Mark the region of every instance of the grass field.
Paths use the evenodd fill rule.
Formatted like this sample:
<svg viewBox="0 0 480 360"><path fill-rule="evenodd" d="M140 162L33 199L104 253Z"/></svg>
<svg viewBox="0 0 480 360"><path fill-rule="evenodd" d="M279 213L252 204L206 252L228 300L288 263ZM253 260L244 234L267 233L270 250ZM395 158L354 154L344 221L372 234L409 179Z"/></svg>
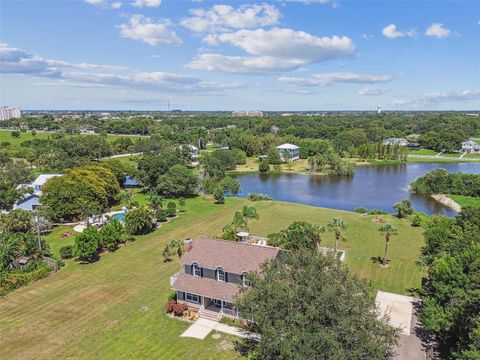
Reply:
<svg viewBox="0 0 480 360"><path fill-rule="evenodd" d="M300 160L290 162L289 164L283 164L279 165L282 173L303 173L303 174L307 172L309 168L308 164L307 159L298 159ZM247 173L258 172L258 157L247 157L246 164L241 165L237 165L236 169L229 172L234 173ZM270 165L271 172L275 171L273 165Z"/></svg>
<svg viewBox="0 0 480 360"><path fill-rule="evenodd" d="M9 143L11 144L5 147L2 146L2 151L4 148L9 152L7 153L14 155L18 151L22 150L21 143L28 140L39 139L46 139L54 133L50 132L37 131L35 136L32 135L31 131L21 132L19 137L17 138L11 136L12 130L8 130L0 129L0 143ZM132 141L136 141L139 137L135 136L109 135L107 135L107 141L112 142L116 139L120 137L128 137L132 139ZM99 136L94 134L68 135L67 133L66 137L83 136Z"/></svg>
<svg viewBox="0 0 480 360"><path fill-rule="evenodd" d="M407 153L410 155L431 155L433 156L437 154L438 153L433 150L427 149L412 149Z"/></svg>
<svg viewBox="0 0 480 360"><path fill-rule="evenodd" d="M165 316L163 306L169 292L169 276L179 270L178 260L165 264L161 254L164 246L172 239L182 239L199 235L218 236L223 226L230 222L235 211L247 203L244 199L228 198L225 205L214 205L211 199L197 198L187 200L186 212L149 235L138 237L137 241L121 248L114 253L104 253L98 262L82 266L70 260L66 267L57 273L8 295L0 300L0 326L2 333L0 340L0 359L50 359L54 358L85 359L234 359L239 357L231 348L231 339L222 334L220 340L209 337L202 341L178 337L189 325ZM347 249L346 262L359 276L370 280L375 288L405 294L408 288L419 286L423 270L414 264L423 242L420 230L410 226L408 222L388 216L388 221L398 225L400 235L392 238L389 255L391 268L383 269L370 258L382 255L384 240L370 216L361 216L355 213L277 202L251 202L257 209L261 219L250 221L250 233L262 236L285 227L295 220L304 220L324 225L332 216L341 216L351 225L345 232L347 240L341 243L341 248ZM333 233L325 233L322 242L326 246L334 243ZM147 312L138 311L143 306L149 307Z"/></svg>
<svg viewBox="0 0 480 360"><path fill-rule="evenodd" d="M450 198L463 207L468 206L480 206L480 198L478 197L473 197L457 195L448 195L449 199Z"/></svg>

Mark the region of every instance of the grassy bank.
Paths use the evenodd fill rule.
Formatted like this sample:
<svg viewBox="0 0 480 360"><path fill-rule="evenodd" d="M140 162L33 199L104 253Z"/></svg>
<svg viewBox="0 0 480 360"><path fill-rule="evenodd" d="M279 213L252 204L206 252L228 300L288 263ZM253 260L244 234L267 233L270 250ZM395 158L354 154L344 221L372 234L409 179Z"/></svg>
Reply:
<svg viewBox="0 0 480 360"><path fill-rule="evenodd" d="M13 359L27 358L124 359L148 358L153 359L235 359L239 357L232 349L231 339L222 334L219 340L208 337L202 341L179 337L188 324L164 316L163 305L170 291L169 277L180 269L177 259L165 264L161 254L165 245L173 239L182 239L200 235L219 236L224 226L230 222L235 211L247 203L246 199L228 198L225 205L214 205L212 199L197 198L187 199L186 212L149 235L138 237L137 241L121 248L114 253L104 253L98 262L82 266L70 260L64 269L27 287L18 290L1 299L0 316L0 353L2 358ZM398 226L400 235L392 238L389 253L391 268L383 269L370 258L383 255L384 238L377 230L378 226L372 222L374 216L364 216L354 213L279 202L251 202L257 209L261 220L251 220L250 233L263 236L285 227L295 220L303 220L324 225L333 216L342 216L350 225L345 234L347 240L341 243L341 248L347 251L346 262L355 273L371 282L375 288L405 294L408 288L419 286L423 270L415 265L423 242L420 229L412 228L408 222L387 215L388 221ZM324 233L322 245L332 245L334 241L333 233ZM148 311L139 311L144 305Z"/></svg>
<svg viewBox="0 0 480 360"><path fill-rule="evenodd" d="M287 164L282 164L278 165L278 170L274 170L274 165L270 165L271 173L299 173L304 174L308 172L309 168L307 159L299 159L299 160L291 162ZM257 157L248 157L245 164L237 165L235 170L229 171L229 173L235 174L250 173L254 173L258 172L258 166L259 166Z"/></svg>
<svg viewBox="0 0 480 360"><path fill-rule="evenodd" d="M473 197L457 195L448 195L448 197L455 201L457 203L462 207L469 206L480 206L480 198L478 197Z"/></svg>

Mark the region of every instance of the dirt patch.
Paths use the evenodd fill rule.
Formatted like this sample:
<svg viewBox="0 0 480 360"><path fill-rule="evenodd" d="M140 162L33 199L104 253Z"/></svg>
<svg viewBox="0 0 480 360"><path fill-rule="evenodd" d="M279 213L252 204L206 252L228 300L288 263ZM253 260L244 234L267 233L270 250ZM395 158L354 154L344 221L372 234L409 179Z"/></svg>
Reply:
<svg viewBox="0 0 480 360"><path fill-rule="evenodd" d="M449 207L455 211L457 213L461 211L461 206L452 199L447 196L448 195L442 194L434 194L430 196L435 200L439 202L445 206Z"/></svg>

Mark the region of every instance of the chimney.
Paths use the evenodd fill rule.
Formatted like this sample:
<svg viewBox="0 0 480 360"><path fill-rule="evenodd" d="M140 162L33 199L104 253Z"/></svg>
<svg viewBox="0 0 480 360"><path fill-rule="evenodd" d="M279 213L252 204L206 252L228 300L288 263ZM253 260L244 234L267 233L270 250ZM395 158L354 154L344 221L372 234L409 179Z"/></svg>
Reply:
<svg viewBox="0 0 480 360"><path fill-rule="evenodd" d="M193 245L193 243L192 239L189 238L189 239L184 240L184 252L188 252L192 249Z"/></svg>

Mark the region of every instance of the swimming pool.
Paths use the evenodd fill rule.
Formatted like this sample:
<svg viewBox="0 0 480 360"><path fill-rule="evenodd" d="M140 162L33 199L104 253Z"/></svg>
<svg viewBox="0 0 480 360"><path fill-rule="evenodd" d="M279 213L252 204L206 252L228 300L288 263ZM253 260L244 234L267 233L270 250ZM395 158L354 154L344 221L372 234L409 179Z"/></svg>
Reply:
<svg viewBox="0 0 480 360"><path fill-rule="evenodd" d="M118 213L113 215L112 214L111 219L116 219L121 222L124 222L126 213Z"/></svg>

